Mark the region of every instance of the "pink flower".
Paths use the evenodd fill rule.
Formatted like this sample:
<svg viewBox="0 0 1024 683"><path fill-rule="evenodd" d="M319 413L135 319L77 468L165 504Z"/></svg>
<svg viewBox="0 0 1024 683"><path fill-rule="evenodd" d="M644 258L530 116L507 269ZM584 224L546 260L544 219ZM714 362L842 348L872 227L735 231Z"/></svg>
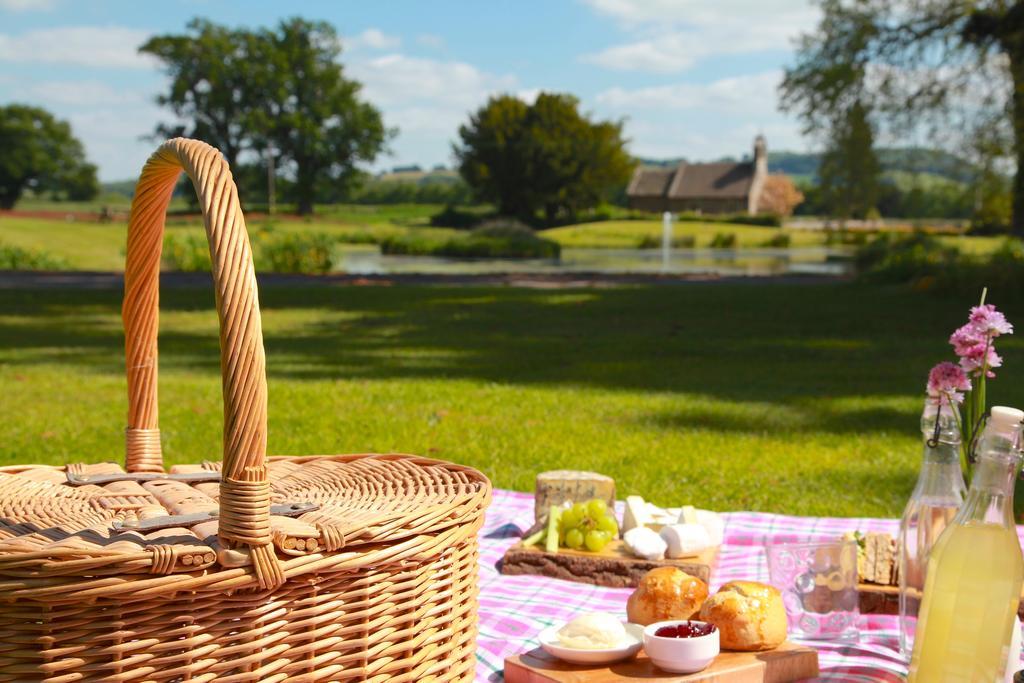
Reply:
<svg viewBox="0 0 1024 683"><path fill-rule="evenodd" d="M964 397L962 392L971 390L971 382L964 369L951 362L946 361L938 364L930 370L927 386L927 393L940 404L948 404L949 401L962 402Z"/></svg>
<svg viewBox="0 0 1024 683"><path fill-rule="evenodd" d="M990 369L1000 367L1002 363L1002 359L991 345L985 342L981 342L967 348L960 358L960 367L966 372L971 373L985 368L986 376L990 378L995 376Z"/></svg>
<svg viewBox="0 0 1024 683"><path fill-rule="evenodd" d="M986 340L985 332L974 324L969 322L955 331L951 336L948 342L954 346L955 353L959 356L964 356L970 349L978 344L984 344Z"/></svg>
<svg viewBox="0 0 1024 683"><path fill-rule="evenodd" d="M995 306L990 304L984 305L973 307L970 312L970 324L974 326L981 333L992 337L996 337L1002 334L1013 334L1013 325L1006 320L1005 315L996 310Z"/></svg>

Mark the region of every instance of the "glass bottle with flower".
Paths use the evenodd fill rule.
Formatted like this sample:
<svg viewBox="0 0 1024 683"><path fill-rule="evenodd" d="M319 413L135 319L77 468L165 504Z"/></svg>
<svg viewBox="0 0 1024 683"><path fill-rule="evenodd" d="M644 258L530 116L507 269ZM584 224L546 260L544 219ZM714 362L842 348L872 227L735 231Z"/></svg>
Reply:
<svg viewBox="0 0 1024 683"><path fill-rule="evenodd" d="M969 389L964 390L963 412L960 425L961 437L961 451L964 470L969 477L971 473L975 458L974 453L977 437L981 432L986 412L986 382L996 376L992 369L1002 366L1002 358L996 353L995 340L1000 336L1013 333L1013 326L993 305L983 303L987 292L983 292L980 305L971 309L968 322L953 333L949 340L959 360L959 365L970 381Z"/></svg>
<svg viewBox="0 0 1024 683"><path fill-rule="evenodd" d="M977 438L984 426L986 411L986 382L996 376L992 369L1002 366L1002 358L996 353L995 340L1000 336L1013 333L1013 327L993 305L985 303L986 289L978 306L971 308L967 323L954 332L949 339L959 363L941 362L929 372L925 408L920 422L925 441L923 462L918 480L901 520L898 548L898 574L900 586L900 646L903 653L908 656L913 646L918 612L925 582L929 556L935 542L963 503L966 491L964 475L970 476L976 459L974 454ZM1024 491L1015 495L1015 516L1019 522L1024 514Z"/></svg>
<svg viewBox="0 0 1024 683"><path fill-rule="evenodd" d="M932 546L965 500L966 487L960 463L961 421L957 407L964 401L964 392L971 390L971 381L961 367L951 362L943 362L935 366L929 374L926 399L920 425L923 437L923 460L918 480L901 519L898 543L899 610L900 620L900 650L908 660L912 651Z"/></svg>

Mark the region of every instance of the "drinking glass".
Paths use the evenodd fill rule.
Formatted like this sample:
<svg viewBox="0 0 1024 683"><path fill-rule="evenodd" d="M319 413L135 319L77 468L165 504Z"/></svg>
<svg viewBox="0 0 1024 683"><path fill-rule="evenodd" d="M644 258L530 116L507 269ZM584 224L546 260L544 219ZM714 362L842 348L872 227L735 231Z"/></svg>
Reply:
<svg viewBox="0 0 1024 683"><path fill-rule="evenodd" d="M790 635L798 638L820 640L858 640L857 620L859 615L857 560L857 544L853 541L785 542L766 545L770 582L781 591L788 618Z"/></svg>

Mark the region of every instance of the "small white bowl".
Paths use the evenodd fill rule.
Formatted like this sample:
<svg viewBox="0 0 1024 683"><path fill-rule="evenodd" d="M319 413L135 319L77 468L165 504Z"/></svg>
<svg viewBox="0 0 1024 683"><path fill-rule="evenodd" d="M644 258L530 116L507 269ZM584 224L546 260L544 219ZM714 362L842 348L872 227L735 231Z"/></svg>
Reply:
<svg viewBox="0 0 1024 683"><path fill-rule="evenodd" d="M674 620L657 622L649 625L643 629L643 643L646 654L657 667L672 673L696 673L706 668L720 652L720 642L719 631L716 627L709 635L690 638L662 637L654 635L659 628L691 622L698 624L706 623L694 620Z"/></svg>
<svg viewBox="0 0 1024 683"><path fill-rule="evenodd" d="M614 648L598 649L580 649L568 648L561 645L558 632L563 626L551 626L540 633L539 640L542 649L549 654L570 663L579 664L608 664L625 660L635 656L642 647L643 630L641 626L623 622L627 636L626 640L620 645Z"/></svg>

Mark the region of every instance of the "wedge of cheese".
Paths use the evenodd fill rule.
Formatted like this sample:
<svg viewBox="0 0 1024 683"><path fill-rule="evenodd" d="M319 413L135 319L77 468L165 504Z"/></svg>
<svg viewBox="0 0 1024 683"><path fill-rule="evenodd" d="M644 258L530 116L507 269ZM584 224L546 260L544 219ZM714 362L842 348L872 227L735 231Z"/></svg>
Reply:
<svg viewBox="0 0 1024 683"><path fill-rule="evenodd" d="M625 509L622 526L622 531L627 532L634 528L645 527L652 523L653 519L648 509L647 504L642 497L635 495L631 495L626 498Z"/></svg>
<svg viewBox="0 0 1024 683"><path fill-rule="evenodd" d="M699 523L696 507L690 505L686 505L681 508L678 518L678 523L683 524L695 524Z"/></svg>
<svg viewBox="0 0 1024 683"><path fill-rule="evenodd" d="M565 503L584 502L594 498L605 500L609 506L613 506L616 498L614 480L610 477L592 472L568 470L558 470L539 473L536 478L535 495L535 519L538 523L546 519L551 506L561 506Z"/></svg>

